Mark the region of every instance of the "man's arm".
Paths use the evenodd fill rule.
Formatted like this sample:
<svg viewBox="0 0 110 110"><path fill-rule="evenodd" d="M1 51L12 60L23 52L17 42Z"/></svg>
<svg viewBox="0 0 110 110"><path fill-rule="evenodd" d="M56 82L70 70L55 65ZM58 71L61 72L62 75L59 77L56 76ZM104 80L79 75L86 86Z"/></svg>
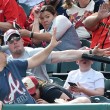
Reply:
<svg viewBox="0 0 110 110"><path fill-rule="evenodd" d="M108 17L109 16L110 16L109 8L109 4L103 3L100 7L98 13L96 13L92 15L87 17L84 21L85 22L83 22L86 28L91 30L94 31L97 27L99 22L103 19Z"/></svg>
<svg viewBox="0 0 110 110"><path fill-rule="evenodd" d="M30 58L28 60L28 68L32 68L37 66L41 64L48 56L51 52L55 46L57 46L60 42L59 40L57 43L56 39L55 35L56 37L56 29L53 29L53 36L49 45L43 50L36 54Z"/></svg>
<svg viewBox="0 0 110 110"><path fill-rule="evenodd" d="M54 53L54 50L51 54L52 58L52 63L66 62L70 62L75 61L81 58L83 53L90 54L90 50L85 50L87 49L83 50L71 50L59 51L55 51ZM100 44L99 44L93 49L92 50L92 54L100 56L110 56L110 48L102 49L99 48Z"/></svg>
<svg viewBox="0 0 110 110"><path fill-rule="evenodd" d="M0 22L0 30L4 31L8 31L6 30L13 28L12 24L8 22Z"/></svg>

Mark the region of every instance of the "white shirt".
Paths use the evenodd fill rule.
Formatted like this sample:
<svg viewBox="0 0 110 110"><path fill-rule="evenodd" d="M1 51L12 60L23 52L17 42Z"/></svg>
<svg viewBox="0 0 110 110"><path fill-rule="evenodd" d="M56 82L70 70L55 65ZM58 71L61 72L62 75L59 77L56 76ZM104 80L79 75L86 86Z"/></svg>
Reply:
<svg viewBox="0 0 110 110"><path fill-rule="evenodd" d="M88 7L82 8L81 8L74 4L71 8L66 10L68 16L71 15L76 14L74 13L78 13L77 18L76 16L76 20L79 20L82 15L84 15L85 10L86 11L90 11L93 12L95 4L96 3L92 0L91 1L87 6ZM86 27L81 26L76 29L76 30L79 37L79 38L83 39L81 38L89 38L90 36L89 32L84 28Z"/></svg>
<svg viewBox="0 0 110 110"><path fill-rule="evenodd" d="M80 69L71 71L72 72L69 72L68 76L64 85L64 88L68 88L69 86L68 82L72 82L75 83L79 82L82 86L90 90L94 90L98 88L104 88L104 77L102 73L94 70L91 68L89 71L85 72L81 72ZM72 94L76 97L78 97L84 96L89 97L83 93L74 93Z"/></svg>

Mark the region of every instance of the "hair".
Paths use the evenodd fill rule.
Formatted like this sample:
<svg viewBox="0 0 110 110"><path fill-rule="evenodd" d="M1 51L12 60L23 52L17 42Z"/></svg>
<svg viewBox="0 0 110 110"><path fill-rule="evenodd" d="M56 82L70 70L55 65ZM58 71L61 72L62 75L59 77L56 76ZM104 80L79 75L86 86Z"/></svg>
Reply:
<svg viewBox="0 0 110 110"><path fill-rule="evenodd" d="M64 9L70 9L72 7L73 3L71 0L65 0L62 6Z"/></svg>
<svg viewBox="0 0 110 110"><path fill-rule="evenodd" d="M41 12L47 11L51 13L53 15L57 14L56 13L56 11L54 7L50 5L46 5L42 6L42 7L40 11Z"/></svg>

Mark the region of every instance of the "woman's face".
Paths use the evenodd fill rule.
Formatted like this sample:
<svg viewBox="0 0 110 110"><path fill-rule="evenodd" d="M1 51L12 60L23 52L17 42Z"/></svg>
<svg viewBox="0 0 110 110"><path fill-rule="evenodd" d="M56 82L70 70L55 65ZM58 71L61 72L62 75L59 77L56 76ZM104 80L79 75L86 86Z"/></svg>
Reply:
<svg viewBox="0 0 110 110"><path fill-rule="evenodd" d="M48 11L43 11L45 12L41 12L39 19L40 17L40 23L43 25L44 29L48 29L49 27L49 26L55 17L55 15L53 15Z"/></svg>

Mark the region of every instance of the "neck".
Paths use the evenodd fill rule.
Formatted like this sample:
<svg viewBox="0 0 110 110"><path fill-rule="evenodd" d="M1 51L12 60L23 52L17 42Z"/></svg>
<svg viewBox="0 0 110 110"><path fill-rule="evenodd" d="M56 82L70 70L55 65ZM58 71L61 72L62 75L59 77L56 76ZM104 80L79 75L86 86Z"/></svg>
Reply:
<svg viewBox="0 0 110 110"><path fill-rule="evenodd" d="M3 62L5 63L0 63L0 72L6 67L7 63L8 62Z"/></svg>
<svg viewBox="0 0 110 110"><path fill-rule="evenodd" d="M85 68L87 69L84 68L80 68L81 73L82 72L86 72L90 70L92 68Z"/></svg>
<svg viewBox="0 0 110 110"><path fill-rule="evenodd" d="M14 58L18 58L22 56L23 56L25 50L24 49L21 51L17 51L13 53L11 53L13 57Z"/></svg>
<svg viewBox="0 0 110 110"><path fill-rule="evenodd" d="M90 0L86 0L85 2L83 1L79 2L79 6L82 8L88 7L87 6L90 2Z"/></svg>

